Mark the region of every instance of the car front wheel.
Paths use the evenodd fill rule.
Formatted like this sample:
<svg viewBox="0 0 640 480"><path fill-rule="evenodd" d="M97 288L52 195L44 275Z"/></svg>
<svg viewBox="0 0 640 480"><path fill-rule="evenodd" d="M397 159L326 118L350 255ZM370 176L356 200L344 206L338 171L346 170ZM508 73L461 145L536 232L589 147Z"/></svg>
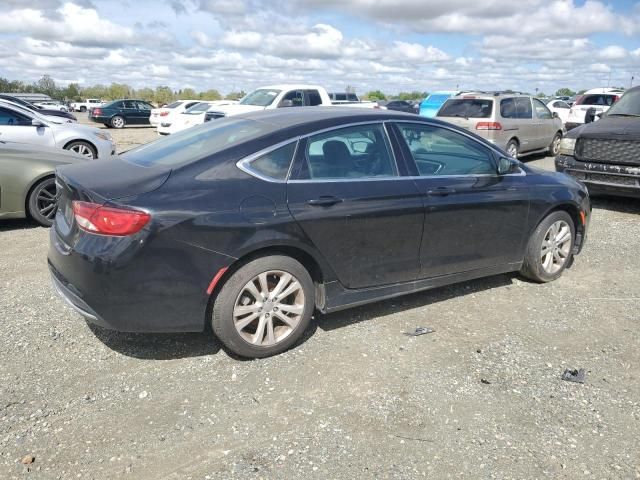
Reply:
<svg viewBox="0 0 640 480"><path fill-rule="evenodd" d="M522 275L532 280L543 283L558 279L570 263L575 235L575 226L571 217L566 211L555 211L548 215L535 229L529 241L521 271Z"/></svg>
<svg viewBox="0 0 640 480"><path fill-rule="evenodd" d="M557 156L559 153L560 143L562 139L562 135L559 131L554 137L548 149L551 156Z"/></svg>
<svg viewBox="0 0 640 480"><path fill-rule="evenodd" d="M30 193L27 204L30 217L35 221L41 225L47 227L51 226L57 210L56 186L54 178L48 178L43 180L34 186Z"/></svg>
<svg viewBox="0 0 640 480"><path fill-rule="evenodd" d="M315 304L313 281L304 266L292 258L278 255L273 255L256 259L244 265L234 272L221 288L215 299L212 314L212 325L214 333L229 350L242 357L259 358L271 356L287 350L299 340L309 324Z"/></svg>
<svg viewBox="0 0 640 480"><path fill-rule="evenodd" d="M95 149L92 145L87 142L81 141L76 141L69 144L64 148L67 150L72 151L78 154L91 159L97 159L97 153Z"/></svg>

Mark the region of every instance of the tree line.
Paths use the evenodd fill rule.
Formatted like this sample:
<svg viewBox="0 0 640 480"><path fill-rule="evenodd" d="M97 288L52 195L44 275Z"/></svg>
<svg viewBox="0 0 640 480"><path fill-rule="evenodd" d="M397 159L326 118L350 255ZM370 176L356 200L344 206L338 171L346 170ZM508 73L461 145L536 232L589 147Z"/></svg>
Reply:
<svg viewBox="0 0 640 480"><path fill-rule="evenodd" d="M43 93L54 99L64 101L76 101L88 98L98 98L104 100L113 100L127 98L134 98L148 101L160 105L169 103L179 98L186 99L214 100L242 98L246 94L244 91L230 92L224 97L217 89L210 89L199 92L191 88L174 90L167 86L158 86L154 89L148 87L135 89L126 84L120 83L112 83L108 85L99 84L91 86L83 87L76 83L70 83L65 87L57 85L55 81L48 75L44 75L41 79L33 83L28 83L18 80L11 81L0 77L0 92L7 93Z"/></svg>

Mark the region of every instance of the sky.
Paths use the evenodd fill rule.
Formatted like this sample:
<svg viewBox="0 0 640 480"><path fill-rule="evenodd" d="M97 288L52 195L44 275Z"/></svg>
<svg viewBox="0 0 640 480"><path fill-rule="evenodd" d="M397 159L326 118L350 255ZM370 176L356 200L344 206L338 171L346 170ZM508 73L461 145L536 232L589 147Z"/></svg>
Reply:
<svg viewBox="0 0 640 480"><path fill-rule="evenodd" d="M76 82L83 86L124 82L136 88L167 85L176 90L190 87L199 91L214 88L224 93L278 83L313 83L337 92L351 86L359 93L379 89L386 93L465 89L512 89L520 91L552 93L563 86L577 90L611 85L629 87L633 75L635 84L640 84L640 0L315 0L108 0L0 0L0 76L12 80L35 81L47 73L60 85Z"/></svg>

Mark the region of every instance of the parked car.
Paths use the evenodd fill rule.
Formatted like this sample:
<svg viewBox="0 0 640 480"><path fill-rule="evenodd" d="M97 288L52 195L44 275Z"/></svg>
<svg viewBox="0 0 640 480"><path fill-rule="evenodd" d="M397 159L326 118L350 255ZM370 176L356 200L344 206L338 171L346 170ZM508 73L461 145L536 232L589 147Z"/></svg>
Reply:
<svg viewBox="0 0 640 480"><path fill-rule="evenodd" d="M339 106L343 106L347 105L354 106L361 106L367 108L374 108L380 104L377 101L363 100L360 99L357 94L350 92L334 92L327 94L330 100L332 105Z"/></svg>
<svg viewBox="0 0 640 480"><path fill-rule="evenodd" d="M287 350L301 338L314 311L331 312L399 295L490 275L517 271L538 282L556 280L583 246L591 212L587 188L567 176L526 166L482 138L447 123L398 112L317 107L256 112L206 123L134 149L112 160L57 168L61 204L51 231L49 266L56 289L86 318L105 327L125 331L203 331L207 322L228 349L244 357L263 357Z"/></svg>
<svg viewBox="0 0 640 480"><path fill-rule="evenodd" d="M556 170L568 174L586 184L592 194L610 194L640 198L640 86L628 90L607 112L601 115L601 119L594 123L585 124L569 131L560 144L559 154L555 161Z"/></svg>
<svg viewBox="0 0 640 480"><path fill-rule="evenodd" d="M201 100L178 100L160 108L153 108L149 119L150 125L157 127L161 122L166 123L171 123L172 119L178 114L183 112L189 108L201 102Z"/></svg>
<svg viewBox="0 0 640 480"><path fill-rule="evenodd" d="M562 100L557 99L553 99L546 103L547 106L552 113L556 113L563 123L563 124L567 122L569 115L570 105L566 102Z"/></svg>
<svg viewBox="0 0 640 480"><path fill-rule="evenodd" d="M436 117L438 111L445 101L454 96L455 96L461 93L458 91L438 91L430 94L420 103L419 110L419 115L428 118Z"/></svg>
<svg viewBox="0 0 640 480"><path fill-rule="evenodd" d="M46 109L38 107L17 97L8 95L0 94L0 100L4 100L28 110L44 116L52 121L60 123L77 122L77 118L72 114L58 110Z"/></svg>
<svg viewBox="0 0 640 480"><path fill-rule="evenodd" d="M105 102L100 99L87 99L80 102L71 102L71 106L74 111L86 112L92 108L103 106Z"/></svg>
<svg viewBox="0 0 640 480"><path fill-rule="evenodd" d="M150 124L149 120L153 106L147 102L140 100L129 99L125 100L118 100L110 102L102 106L93 108L89 112L89 119L97 123L101 123L110 128L112 127L119 129L123 128L127 125L146 125Z"/></svg>
<svg viewBox="0 0 640 480"><path fill-rule="evenodd" d="M115 151L116 147L109 132L104 132L99 129L74 123L64 123L60 124L52 122L45 117L0 99L0 139L11 142L48 147L54 147L72 151L80 155L91 158L105 158L111 156Z"/></svg>
<svg viewBox="0 0 640 480"><path fill-rule="evenodd" d="M437 118L475 132L500 148L504 148L512 157L548 151L553 155L557 155L560 142L564 131L562 123L557 114L553 114L539 99L527 95L502 92L468 92L461 95L448 99L438 111Z"/></svg>
<svg viewBox="0 0 640 480"><path fill-rule="evenodd" d="M586 115L588 111L593 111L595 115L606 112L621 96L625 91L613 88L596 88L587 91L583 94L577 97L575 102L569 111L568 119L565 124L567 131L585 123Z"/></svg>
<svg viewBox="0 0 640 480"><path fill-rule="evenodd" d="M229 100L221 100L217 101L208 101L200 102L181 113L169 119L161 121L157 128L158 135L167 135L178 132L187 128L204 123L207 112L211 109L215 109L221 106L233 104L237 104L237 101Z"/></svg>
<svg viewBox="0 0 640 480"><path fill-rule="evenodd" d="M363 102L339 101L333 102L324 88L319 86L313 85L283 84L261 87L245 96L236 104L222 106L213 110L216 114L211 114L211 118L221 118L255 111L294 107L326 106L324 107L336 106L354 108L380 108L376 102Z"/></svg>
<svg viewBox="0 0 640 480"><path fill-rule="evenodd" d="M63 112L67 112L68 108L63 104L59 102L51 101L44 101L40 102L35 102L33 105L39 108L44 109L57 110Z"/></svg>
<svg viewBox="0 0 640 480"><path fill-rule="evenodd" d="M383 103L379 102L381 107L383 107L389 110L399 111L409 113L418 114L419 109L416 105L409 101L403 100L390 100L392 101L387 101Z"/></svg>
<svg viewBox="0 0 640 480"><path fill-rule="evenodd" d="M55 180L55 170L57 166L84 162L88 159L71 152L47 147L0 141L0 219L19 218L29 218L44 226L50 226L56 213L57 203Z"/></svg>

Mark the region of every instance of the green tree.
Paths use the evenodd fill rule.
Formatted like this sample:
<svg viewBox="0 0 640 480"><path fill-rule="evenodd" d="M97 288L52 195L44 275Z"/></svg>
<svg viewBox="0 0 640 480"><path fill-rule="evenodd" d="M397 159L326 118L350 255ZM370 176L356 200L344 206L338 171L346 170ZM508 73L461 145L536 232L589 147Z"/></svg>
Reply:
<svg viewBox="0 0 640 480"><path fill-rule="evenodd" d="M83 98L92 98L105 99L109 98L108 95L108 87L101 84L90 86L83 89L81 93Z"/></svg>
<svg viewBox="0 0 640 480"><path fill-rule="evenodd" d="M36 82L34 86L37 91L44 94L51 96L49 97L54 97L58 96L59 92L55 82L52 77L48 75L44 75L43 77Z"/></svg>
<svg viewBox="0 0 640 480"><path fill-rule="evenodd" d="M69 83L67 87L61 90L61 95L64 99L71 100L80 100L81 95L81 91L80 86L76 83Z"/></svg>
<svg viewBox="0 0 640 480"><path fill-rule="evenodd" d="M195 99L199 98L197 93L194 89L190 88L186 88L180 92L179 95L180 98L188 100L191 99Z"/></svg>
<svg viewBox="0 0 640 480"><path fill-rule="evenodd" d="M245 90L241 90L237 92L230 92L225 96L225 100L238 100L246 96L246 92L243 91Z"/></svg>
<svg viewBox="0 0 640 480"><path fill-rule="evenodd" d="M428 96L428 92L411 91L413 92L400 92L393 98L397 98L399 100L421 100L425 98Z"/></svg>
<svg viewBox="0 0 640 480"><path fill-rule="evenodd" d="M106 95L108 99L114 100L118 99L131 98L132 88L125 84L113 83L108 87Z"/></svg>
<svg viewBox="0 0 640 480"><path fill-rule="evenodd" d="M170 103L173 101L174 97L173 91L167 86L159 86L155 88L154 100L157 105L162 105Z"/></svg>
<svg viewBox="0 0 640 480"><path fill-rule="evenodd" d="M203 100L218 100L222 99L222 96L217 89L210 89L205 91L204 91L199 94L199 98Z"/></svg>
<svg viewBox="0 0 640 480"><path fill-rule="evenodd" d="M383 92L379 90L374 90L376 91L371 91L365 94L364 97L366 99L375 101L376 100L386 100L386 96Z"/></svg>
<svg viewBox="0 0 640 480"><path fill-rule="evenodd" d="M538 98L545 98L546 96L546 94L545 93L541 91L541 93L540 91L537 95Z"/></svg>
<svg viewBox="0 0 640 480"><path fill-rule="evenodd" d="M576 92L566 87L564 87L559 89L555 92L555 96L573 96L577 93Z"/></svg>
<svg viewBox="0 0 640 480"><path fill-rule="evenodd" d="M140 89L135 92L135 97L149 102L153 102L155 99L155 94L153 89L146 87L141 89Z"/></svg>

